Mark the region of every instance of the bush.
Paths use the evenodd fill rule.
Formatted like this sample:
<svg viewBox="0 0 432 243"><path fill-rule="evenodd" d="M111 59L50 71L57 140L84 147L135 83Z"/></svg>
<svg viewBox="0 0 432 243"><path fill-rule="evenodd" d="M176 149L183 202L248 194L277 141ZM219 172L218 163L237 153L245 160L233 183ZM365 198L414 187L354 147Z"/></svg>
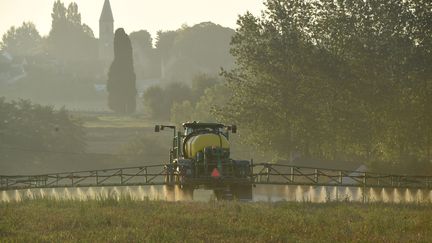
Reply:
<svg viewBox="0 0 432 243"><path fill-rule="evenodd" d="M32 167L39 167L51 161L65 161L64 154L83 153L85 148L84 135L84 131L80 121L71 117L65 109L56 111L53 107L34 104L27 100L22 100L7 102L4 98L0 98L0 157L1 167L11 167L23 168L23 166Z"/></svg>
<svg viewBox="0 0 432 243"><path fill-rule="evenodd" d="M218 77L211 76L204 74L200 74L191 80L191 86L182 83L174 82L176 83L171 83L165 87L157 86L152 86L145 91L143 100L145 108L153 118L157 119L170 120L172 113L172 109L176 110L180 109L180 104L186 108L186 106L195 107L196 103L200 101L201 97L204 95L206 90L213 87L219 83ZM181 118L188 118L188 114L183 114ZM175 109L174 106L178 106ZM186 112L191 112L190 110Z"/></svg>
<svg viewBox="0 0 432 243"><path fill-rule="evenodd" d="M181 102L190 98L192 92L190 87L184 84L178 83L172 83L167 86L163 88L159 86L153 86L149 88L145 91L143 100L145 108L152 117L156 119L168 120L170 116L170 112L172 105L176 102Z"/></svg>
<svg viewBox="0 0 432 243"><path fill-rule="evenodd" d="M189 101L185 101L181 103L174 103L171 109L171 122L176 124L180 124L185 121L195 121L215 122L219 119L213 115L213 111L226 103L230 95L229 91L225 85L221 83L219 83L208 88L204 90L202 95L195 104Z"/></svg>
<svg viewBox="0 0 432 243"><path fill-rule="evenodd" d="M129 143L121 148L119 155L122 160L126 163L131 166L135 165L152 164L152 165L157 164L168 163L168 158L172 135L171 133L162 133L158 134L150 133L143 133L145 134L135 138Z"/></svg>

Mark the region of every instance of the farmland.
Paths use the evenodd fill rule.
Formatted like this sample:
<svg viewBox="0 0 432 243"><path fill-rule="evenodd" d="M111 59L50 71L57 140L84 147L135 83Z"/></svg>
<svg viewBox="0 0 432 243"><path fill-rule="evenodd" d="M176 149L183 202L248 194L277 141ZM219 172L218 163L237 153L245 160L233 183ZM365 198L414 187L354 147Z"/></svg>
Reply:
<svg viewBox="0 0 432 243"><path fill-rule="evenodd" d="M290 203L286 202L268 203L210 202L211 203L189 202L131 201L124 198L119 201L113 200L69 201L39 200L0 204L0 241L18 241L27 242L31 241L74 242L134 242L153 241L176 242L180 241L195 242L224 241L229 242L285 242L289 241L312 242L426 242L432 238L432 206L419 204L377 204L331 203L316 204L308 203Z"/></svg>

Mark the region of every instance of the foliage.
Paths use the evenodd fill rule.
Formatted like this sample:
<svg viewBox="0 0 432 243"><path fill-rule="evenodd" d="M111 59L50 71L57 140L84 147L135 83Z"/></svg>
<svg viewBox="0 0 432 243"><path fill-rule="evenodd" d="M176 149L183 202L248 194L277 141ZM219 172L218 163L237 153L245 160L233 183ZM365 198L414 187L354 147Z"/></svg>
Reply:
<svg viewBox="0 0 432 243"><path fill-rule="evenodd" d="M186 27L179 31L174 44L174 52L181 52L181 58L187 60L191 60L193 65L206 67L207 68L213 68L219 71L221 65L228 67L233 64L233 60L229 53L229 42L234 32L232 29L222 27L222 26L209 22L204 22L190 27Z"/></svg>
<svg viewBox="0 0 432 243"><path fill-rule="evenodd" d="M158 32L156 47L161 59L162 71L162 79L169 82L176 81L185 82L191 79L199 73L206 73L212 75L219 73L221 67L227 68L231 68L233 64L233 59L229 52L229 42L234 33L233 29L225 28L210 22L204 22L191 27L185 26L176 31Z"/></svg>
<svg viewBox="0 0 432 243"><path fill-rule="evenodd" d="M102 107L106 102L106 94L95 90L94 84L100 84L106 81L106 64L97 60L97 41L94 37L91 29L81 22L81 16L75 3L71 3L67 9L61 1L53 1L52 28L49 35L41 38L32 23L25 23L19 28L12 27L3 37L3 48L10 51L13 59L11 63L7 62L0 64L0 72L6 73L0 82L0 96L4 96L9 99L26 98L42 104L55 104L59 106L66 104L75 108Z"/></svg>
<svg viewBox="0 0 432 243"><path fill-rule="evenodd" d="M172 51L174 44L175 39L177 35L177 31L168 31L162 32L164 31L157 31L156 47L163 61L165 59L172 53Z"/></svg>
<svg viewBox="0 0 432 243"><path fill-rule="evenodd" d="M68 8L59 0L54 2L52 15L52 28L47 39L48 44L47 46L47 50L50 55L63 61L71 61L91 59L95 60L97 56L97 42L92 31L89 26L81 23L81 15L79 12L77 4L73 2L69 4Z"/></svg>
<svg viewBox="0 0 432 243"><path fill-rule="evenodd" d="M41 52L41 43L42 39L34 24L31 22L23 22L22 26L16 28L13 26L3 35L2 40L0 44L1 49L7 50L9 52L14 56L31 56Z"/></svg>
<svg viewBox="0 0 432 243"><path fill-rule="evenodd" d="M0 204L0 236L5 241L44 241L99 242L113 241L124 242L173 242L177 241L196 242L266 242L270 241L281 242L428 242L432 236L432 224L430 219L432 212L430 205L372 204L368 205L339 203L319 204L299 203L250 203L228 202L201 203L197 202L179 202L175 203L146 201L136 202L128 200L67 201L37 200L18 203Z"/></svg>
<svg viewBox="0 0 432 243"><path fill-rule="evenodd" d="M211 83L209 87L206 87L202 89L198 89L197 93L203 93L196 102L192 102L188 100L184 101L181 103L174 103L171 109L171 122L176 124L180 124L186 121L198 121L213 122L217 122L216 118L211 112L217 107L223 106L229 99L231 93L228 89L224 84L219 82L215 84ZM201 85L197 85L198 87Z"/></svg>
<svg viewBox="0 0 432 243"><path fill-rule="evenodd" d="M177 102L182 102L191 98L192 94L190 87L182 83L169 83L166 87L154 86L150 87L144 92L143 99L145 110L148 111L151 116L156 119L168 120L170 116L170 111L173 104Z"/></svg>
<svg viewBox="0 0 432 243"><path fill-rule="evenodd" d="M151 36L149 32L145 30L141 30L139 31L133 32L129 34L129 37L133 46L139 48L144 49L142 50L147 50L152 48L152 40Z"/></svg>
<svg viewBox="0 0 432 243"><path fill-rule="evenodd" d="M185 101L178 103L174 103L171 109L170 114L171 112L170 121L178 125L188 121L196 121L200 120L195 115L195 110L193 106L189 100L185 100Z"/></svg>
<svg viewBox="0 0 432 243"><path fill-rule="evenodd" d="M130 33L129 35L133 49L134 68L137 75L137 80L143 80L151 78L156 78L160 76L160 59L157 54L157 51L153 47L152 38L149 32L145 30L141 30L139 31Z"/></svg>
<svg viewBox="0 0 432 243"><path fill-rule="evenodd" d="M46 165L50 161L55 160L60 163L59 159L63 153L83 153L85 148L84 137L84 131L79 121L71 118L66 110L62 109L56 112L52 107L33 104L29 101L23 100L7 102L4 98L0 98L0 162L2 166L33 167L42 161L42 165ZM54 153L49 152L54 151Z"/></svg>
<svg viewBox="0 0 432 243"><path fill-rule="evenodd" d="M107 89L109 93L108 102L109 108L119 113L129 114L135 112L136 106L136 96L137 92L136 87L136 77L134 72L131 41L126 33L125 33L123 28L116 29L114 40L114 59L110 67L108 75Z"/></svg>
<svg viewBox="0 0 432 243"><path fill-rule="evenodd" d="M169 147L172 137L172 133L159 134L155 134L152 128L152 130L146 133L141 134L132 139L129 143L125 145L120 149L119 154L120 159L129 163L133 163L141 165L145 164L156 165L154 164L168 163Z"/></svg>
<svg viewBox="0 0 432 243"><path fill-rule="evenodd" d="M195 103L204 95L206 90L209 88L211 88L220 82L219 78L217 76L213 76L208 74L201 73L193 77L191 83L191 87L194 98L192 100L193 103Z"/></svg>
<svg viewBox="0 0 432 243"><path fill-rule="evenodd" d="M249 130L248 141L264 151L272 151L280 157L287 158L294 152L299 152L303 156L323 159L360 160L400 170L431 163L432 132L430 111L432 94L431 71L431 31L428 24L432 13L431 3L424 1L326 1L266 0L267 9L260 18L248 13L238 18L239 29L233 38L231 53L235 56L237 68L224 74L233 93L231 100L217 112L218 116L228 121L234 122Z"/></svg>
<svg viewBox="0 0 432 243"><path fill-rule="evenodd" d="M170 83L164 87L156 86L152 86L145 91L143 98L145 107L154 118L168 120L173 115L172 111L175 110L176 118L170 119L173 121L179 119L193 118L193 108L197 102L199 102L206 90L220 83L217 77L204 74L199 74L192 79L191 86L186 85L182 83ZM179 111L184 108L190 110L185 110Z"/></svg>

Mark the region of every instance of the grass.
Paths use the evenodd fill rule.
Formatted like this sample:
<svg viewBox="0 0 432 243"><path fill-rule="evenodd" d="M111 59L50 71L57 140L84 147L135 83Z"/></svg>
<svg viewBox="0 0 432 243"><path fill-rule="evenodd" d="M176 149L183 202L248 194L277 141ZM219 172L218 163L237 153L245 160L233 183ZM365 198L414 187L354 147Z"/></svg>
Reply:
<svg viewBox="0 0 432 243"><path fill-rule="evenodd" d="M207 203L191 202L171 202L116 200L87 201L83 202L73 201L39 200L0 204L0 241L41 242L189 242L389 242L428 242L432 237L432 205L380 204L329 203L323 204L299 203L260 203L214 202Z"/></svg>

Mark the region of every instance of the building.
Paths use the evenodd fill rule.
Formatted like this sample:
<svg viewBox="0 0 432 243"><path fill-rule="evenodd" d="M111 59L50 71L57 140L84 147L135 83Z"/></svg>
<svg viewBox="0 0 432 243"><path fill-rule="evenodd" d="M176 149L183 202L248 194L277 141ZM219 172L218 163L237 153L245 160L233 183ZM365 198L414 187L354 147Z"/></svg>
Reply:
<svg viewBox="0 0 432 243"><path fill-rule="evenodd" d="M114 20L111 8L110 2L109 0L105 0L102 11L99 21L99 59L103 61L111 62L113 59L113 53L114 31Z"/></svg>

